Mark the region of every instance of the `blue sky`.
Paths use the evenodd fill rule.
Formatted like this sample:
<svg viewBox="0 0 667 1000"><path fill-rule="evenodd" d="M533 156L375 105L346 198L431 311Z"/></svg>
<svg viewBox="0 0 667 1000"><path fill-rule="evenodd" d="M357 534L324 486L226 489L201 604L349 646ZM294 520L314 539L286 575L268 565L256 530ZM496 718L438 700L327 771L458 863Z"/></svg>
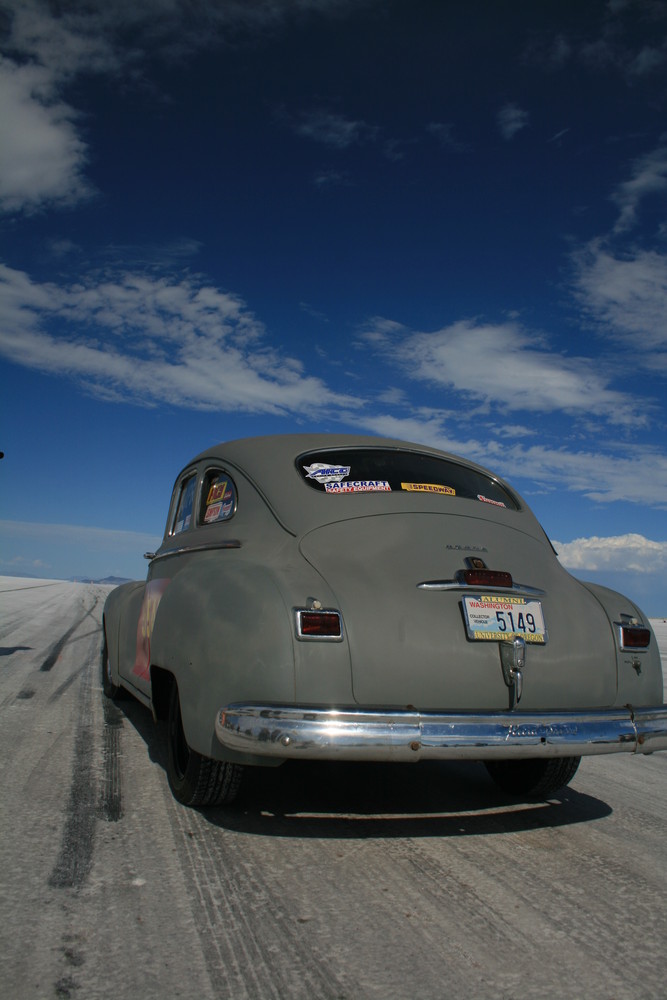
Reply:
<svg viewBox="0 0 667 1000"><path fill-rule="evenodd" d="M667 4L650 0L499 2L423 0L161 0L48 3L6 0L0 68L0 357L3 385L0 574L144 576L142 554L162 534L173 478L193 455L216 441L257 434L318 430L388 434L468 456L508 479L530 503L571 571L629 593L651 615L667 615L667 323Z"/></svg>

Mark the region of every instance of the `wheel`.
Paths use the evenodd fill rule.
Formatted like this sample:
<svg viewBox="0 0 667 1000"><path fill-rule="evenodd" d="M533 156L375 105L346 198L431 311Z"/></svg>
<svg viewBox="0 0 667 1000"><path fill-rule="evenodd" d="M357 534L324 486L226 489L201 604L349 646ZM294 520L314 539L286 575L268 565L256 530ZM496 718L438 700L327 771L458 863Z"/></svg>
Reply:
<svg viewBox="0 0 667 1000"><path fill-rule="evenodd" d="M174 797L183 804L191 806L202 806L219 805L231 803L237 795L242 775L243 768L239 765L227 762L219 762L203 756L190 748L186 740L182 723L180 702L177 684L174 682L171 688L167 728L168 750L167 770L169 784Z"/></svg>
<svg viewBox="0 0 667 1000"><path fill-rule="evenodd" d="M506 792L516 796L545 797L565 787L575 775L582 757L565 757L561 758L535 758L516 760L485 761L488 773L497 785Z"/></svg>
<svg viewBox="0 0 667 1000"><path fill-rule="evenodd" d="M103 635L103 642L101 662L102 684L103 690L105 695L112 700L116 700L124 698L126 693L123 688L114 684L112 678L111 666L105 629Z"/></svg>

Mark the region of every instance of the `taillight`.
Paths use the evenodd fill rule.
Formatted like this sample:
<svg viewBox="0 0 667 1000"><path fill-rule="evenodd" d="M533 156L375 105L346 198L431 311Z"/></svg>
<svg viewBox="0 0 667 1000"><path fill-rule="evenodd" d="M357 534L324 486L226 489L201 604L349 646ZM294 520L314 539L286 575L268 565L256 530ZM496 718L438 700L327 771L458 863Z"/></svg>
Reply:
<svg viewBox="0 0 667 1000"><path fill-rule="evenodd" d="M636 626L624 625L620 627L620 644L622 649L634 649L647 648L650 643L650 630L642 626Z"/></svg>
<svg viewBox="0 0 667 1000"><path fill-rule="evenodd" d="M295 613L296 619L296 634L298 639L309 639L342 640L342 622L340 612L333 610L311 609L296 609Z"/></svg>
<svg viewBox="0 0 667 1000"><path fill-rule="evenodd" d="M478 587L491 587L507 589L512 589L513 583L512 576L509 572L485 569L467 569L463 571L463 576L464 582L468 585Z"/></svg>

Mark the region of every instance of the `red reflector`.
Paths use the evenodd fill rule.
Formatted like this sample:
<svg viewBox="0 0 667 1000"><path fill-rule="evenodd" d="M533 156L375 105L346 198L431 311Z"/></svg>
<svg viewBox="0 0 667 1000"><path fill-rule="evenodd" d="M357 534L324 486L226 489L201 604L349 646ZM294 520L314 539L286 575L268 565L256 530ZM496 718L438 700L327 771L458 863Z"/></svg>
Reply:
<svg viewBox="0 0 667 1000"><path fill-rule="evenodd" d="M464 579L466 584L477 587L495 587L511 589L513 585L511 573L487 569L468 569L464 571Z"/></svg>
<svg viewBox="0 0 667 1000"><path fill-rule="evenodd" d="M621 644L623 648L645 648L649 646L650 642L650 630L642 627L635 627L623 626L621 629Z"/></svg>
<svg viewBox="0 0 667 1000"><path fill-rule="evenodd" d="M319 636L326 637L338 637L342 636L340 615L336 612L320 611L302 611L299 613L300 621L300 631L303 636L315 637Z"/></svg>

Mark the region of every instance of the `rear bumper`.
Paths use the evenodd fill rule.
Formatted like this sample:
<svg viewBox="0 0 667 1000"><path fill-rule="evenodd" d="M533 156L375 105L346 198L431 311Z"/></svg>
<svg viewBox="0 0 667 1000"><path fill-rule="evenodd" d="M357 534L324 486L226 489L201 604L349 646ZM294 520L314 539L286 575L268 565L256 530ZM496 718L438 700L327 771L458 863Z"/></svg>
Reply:
<svg viewBox="0 0 667 1000"><path fill-rule="evenodd" d="M218 712L215 726L217 738L225 749L269 758L374 761L417 761L421 759L486 759L578 756L619 752L646 753L667 749L667 705L651 708L539 713L438 713L348 708L332 709L303 706L238 703L227 706Z"/></svg>

